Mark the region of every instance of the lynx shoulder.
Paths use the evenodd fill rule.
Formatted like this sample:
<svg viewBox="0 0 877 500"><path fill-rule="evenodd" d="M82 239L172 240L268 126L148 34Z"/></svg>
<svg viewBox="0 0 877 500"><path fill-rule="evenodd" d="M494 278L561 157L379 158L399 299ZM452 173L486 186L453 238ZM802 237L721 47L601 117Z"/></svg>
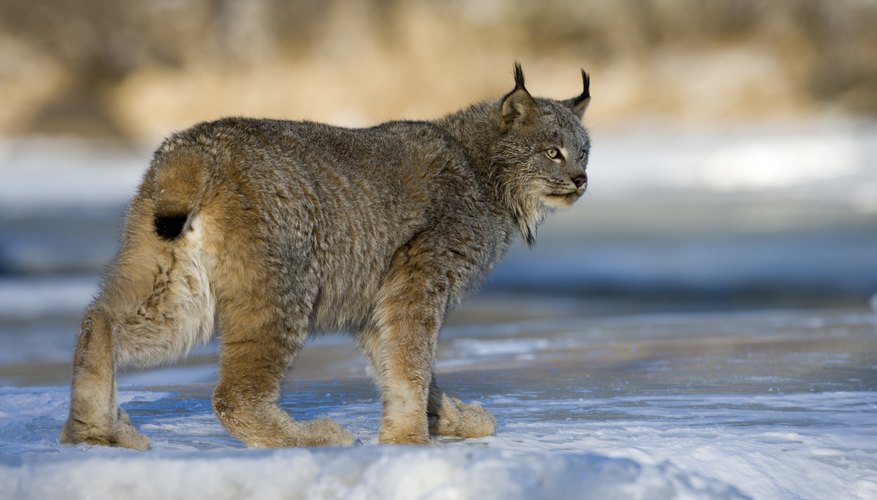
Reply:
<svg viewBox="0 0 877 500"><path fill-rule="evenodd" d="M514 89L497 101L483 102L434 121L392 122L365 129L346 129L317 123L233 118L200 124L169 137L158 150L128 211L120 249L99 295L85 313L74 358L70 416L60 436L64 443L84 442L144 449L150 444L115 403L114 371L127 365L152 365L179 359L218 330L221 347L219 380L213 396L213 407L226 430L249 446L266 447L350 444L354 436L331 420L295 421L278 406L280 380L310 333L331 330L349 330L371 363L382 395L381 443L426 443L432 435L471 437L493 434L496 420L479 405L462 402L440 390L432 368L437 338L448 311L476 286L498 262L517 233L532 245L541 219L553 209L570 206L584 193L590 142L581 120L590 99L588 74L582 72L584 90L576 97L562 101L532 97L525 87L522 69L516 64Z"/></svg>

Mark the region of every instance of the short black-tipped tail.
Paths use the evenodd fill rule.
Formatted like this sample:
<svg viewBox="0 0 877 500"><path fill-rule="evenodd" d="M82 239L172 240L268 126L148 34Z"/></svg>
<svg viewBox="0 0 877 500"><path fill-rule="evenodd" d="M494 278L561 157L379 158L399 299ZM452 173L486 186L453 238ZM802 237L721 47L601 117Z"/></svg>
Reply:
<svg viewBox="0 0 877 500"><path fill-rule="evenodd" d="M188 214L181 214L162 215L156 214L154 218L155 231L158 236L165 240L171 241L180 236L184 228L188 218Z"/></svg>
<svg viewBox="0 0 877 500"><path fill-rule="evenodd" d="M177 239L185 231L188 221L196 214L200 207L204 182L204 171L203 158L198 152L181 148L169 150L160 149L154 160L152 171L155 233L162 239L170 241Z"/></svg>

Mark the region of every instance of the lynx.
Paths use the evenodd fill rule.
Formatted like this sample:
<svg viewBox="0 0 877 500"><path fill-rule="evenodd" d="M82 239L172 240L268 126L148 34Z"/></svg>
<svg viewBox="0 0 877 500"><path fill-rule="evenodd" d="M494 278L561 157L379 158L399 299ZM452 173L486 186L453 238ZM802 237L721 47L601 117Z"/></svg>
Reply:
<svg viewBox="0 0 877 500"><path fill-rule="evenodd" d="M151 445L115 401L115 370L128 365L150 366L178 359L219 331L220 370L212 401L217 418L230 433L251 448L353 444L353 434L330 419L296 421L278 406L282 377L311 333L349 330L369 360L382 395L381 443L424 444L433 436L479 437L495 434L496 419L477 403L465 403L439 389L433 368L438 334L449 311L476 287L502 257L517 233L532 246L539 223L552 209L571 206L585 192L590 140L581 122L590 99L588 75L582 69L583 93L566 101L532 97L525 87L522 68L515 64L513 90L499 100L482 102L434 121L396 121L358 130L307 122L230 118L203 123L169 137L158 149L127 212L120 249L98 295L84 314L74 356L70 414L59 439L65 443L86 443L144 449Z"/></svg>

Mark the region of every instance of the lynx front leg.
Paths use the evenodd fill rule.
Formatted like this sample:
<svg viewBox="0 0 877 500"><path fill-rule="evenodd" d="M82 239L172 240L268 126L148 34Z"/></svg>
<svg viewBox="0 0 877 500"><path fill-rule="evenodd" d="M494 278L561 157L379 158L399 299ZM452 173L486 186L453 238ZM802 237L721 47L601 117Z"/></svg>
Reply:
<svg viewBox="0 0 877 500"><path fill-rule="evenodd" d="M382 394L382 419L380 437L381 443L408 444L426 444L429 439L427 416L427 404L437 337L446 312L448 287L444 277L432 272L425 255L407 247L397 254L381 293L371 336L367 334L362 345L373 360Z"/></svg>
<svg viewBox="0 0 877 500"><path fill-rule="evenodd" d="M496 418L478 403L464 403L459 399L446 393L436 384L435 375L431 376L426 411L429 436L441 436L465 438L474 438L494 435L496 430ZM382 350L380 334L373 328L361 332L358 338L359 344L369 359L379 377L379 381L385 380L381 375L382 367Z"/></svg>

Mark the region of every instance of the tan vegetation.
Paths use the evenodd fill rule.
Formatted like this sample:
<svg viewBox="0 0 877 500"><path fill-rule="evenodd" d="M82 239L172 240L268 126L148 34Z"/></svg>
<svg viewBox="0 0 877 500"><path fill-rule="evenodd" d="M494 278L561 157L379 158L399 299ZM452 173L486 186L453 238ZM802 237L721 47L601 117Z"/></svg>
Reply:
<svg viewBox="0 0 877 500"><path fill-rule="evenodd" d="M833 112L861 115L877 114L877 4L874 0L800 0L777 2L754 0L559 0L538 2L493 0L408 2L399 0L306 1L258 0L159 0L148 2L115 2L108 0L6 0L0 4L0 94L5 97L0 113L0 134L68 133L150 139L205 119L234 114L320 120L345 124L366 124L397 117L422 118L443 114L465 103L507 92L511 63L516 59L525 64L534 93L555 96L577 92L570 84L581 65L593 74L591 120L602 126L655 117L694 121L804 117Z"/></svg>

